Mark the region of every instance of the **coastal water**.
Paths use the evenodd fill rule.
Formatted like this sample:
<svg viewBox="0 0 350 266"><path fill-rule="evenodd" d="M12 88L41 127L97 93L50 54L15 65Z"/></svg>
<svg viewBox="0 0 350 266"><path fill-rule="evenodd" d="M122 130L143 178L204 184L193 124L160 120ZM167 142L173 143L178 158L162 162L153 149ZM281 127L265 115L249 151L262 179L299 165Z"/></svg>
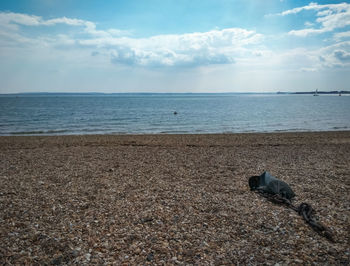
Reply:
<svg viewBox="0 0 350 266"><path fill-rule="evenodd" d="M190 133L221 133L254 132L298 131L317 131L350 130L350 96L321 95L317 97L310 95L247 94L20 94L18 95L0 95L0 135L49 135L82 134L119 134Z"/></svg>

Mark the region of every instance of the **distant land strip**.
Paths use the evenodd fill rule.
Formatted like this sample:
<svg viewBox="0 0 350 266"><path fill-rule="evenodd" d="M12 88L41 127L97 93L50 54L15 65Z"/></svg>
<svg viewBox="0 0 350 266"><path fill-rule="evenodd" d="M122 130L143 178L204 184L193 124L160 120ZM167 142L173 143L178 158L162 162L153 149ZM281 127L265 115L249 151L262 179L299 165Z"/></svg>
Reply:
<svg viewBox="0 0 350 266"><path fill-rule="evenodd" d="M0 93L0 96L77 96L84 95L93 96L106 95L104 96L113 95L146 95L144 96L151 95L197 95L195 94L202 95L232 95L236 94L239 95L270 94L316 94L350 94L350 91L342 90L340 91L317 91L289 92L284 92L280 91L276 92L217 92L213 93L203 92L195 92L197 93L189 92L164 92L166 93L158 92L116 92L112 93L104 92L29 92L7 93Z"/></svg>
<svg viewBox="0 0 350 266"><path fill-rule="evenodd" d="M317 94L350 94L350 91L345 91L341 90L343 91L317 91ZM279 92L281 91L277 92L277 94L315 94L315 91L299 92Z"/></svg>

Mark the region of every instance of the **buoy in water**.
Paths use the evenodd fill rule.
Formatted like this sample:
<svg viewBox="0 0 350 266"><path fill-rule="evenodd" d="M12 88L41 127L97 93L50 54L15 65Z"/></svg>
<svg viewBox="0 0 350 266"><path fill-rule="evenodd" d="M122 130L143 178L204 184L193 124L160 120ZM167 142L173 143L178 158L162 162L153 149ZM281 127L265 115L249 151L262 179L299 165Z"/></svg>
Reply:
<svg viewBox="0 0 350 266"><path fill-rule="evenodd" d="M174 115L177 115L177 113L178 112L174 111Z"/></svg>

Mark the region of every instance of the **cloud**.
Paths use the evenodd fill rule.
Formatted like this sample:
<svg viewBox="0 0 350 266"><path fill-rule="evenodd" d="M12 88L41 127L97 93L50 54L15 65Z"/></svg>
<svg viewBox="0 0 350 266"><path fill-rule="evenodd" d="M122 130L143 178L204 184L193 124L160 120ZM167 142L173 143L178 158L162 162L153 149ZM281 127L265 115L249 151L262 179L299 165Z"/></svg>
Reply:
<svg viewBox="0 0 350 266"><path fill-rule="evenodd" d="M95 56L108 56L113 64L146 67L173 67L180 66L193 67L206 65L227 64L235 63L239 57L257 57L262 55L262 51L253 47L262 42L264 36L254 31L238 28L217 29L205 32L199 32L183 34L172 34L151 36L147 38L136 38L130 37L130 32L117 29L99 30L93 22L74 18L60 17L46 20L38 16L15 13L0 13L0 44L11 46L19 43L23 45L49 47L60 49L90 49L89 55ZM49 35L45 34L30 38L26 33L26 29L19 26L41 27L53 27L58 24L63 24L72 27L78 27L76 31L66 34L58 33Z"/></svg>
<svg viewBox="0 0 350 266"><path fill-rule="evenodd" d="M233 55L226 54L219 51L210 50L206 49L198 49L195 51L186 50L178 51L169 50L165 48L158 50L153 49L151 50L140 50L134 49L130 47L119 47L112 50L112 62L116 64L122 64L144 66L158 67L167 66L184 66L191 67L207 65L218 64L227 64L234 63L234 59Z"/></svg>
<svg viewBox="0 0 350 266"><path fill-rule="evenodd" d="M343 28L350 25L350 4L346 3L334 4L330 4L320 5L316 3L310 3L309 5L288 10L275 15L283 16L297 14L303 11L316 11L317 20L314 22L321 26L318 28L310 28L298 30L293 30L288 33L291 35L300 36L304 37L313 34L321 34L326 32L330 32L336 29ZM305 25L308 27L313 25L309 22Z"/></svg>
<svg viewBox="0 0 350 266"><path fill-rule="evenodd" d="M320 67L329 68L350 67L350 41L346 41L338 43L319 49L318 53L319 55Z"/></svg>
<svg viewBox="0 0 350 266"><path fill-rule="evenodd" d="M350 61L350 53L346 51L342 50L336 50L335 52L334 50L334 55L338 60L343 61Z"/></svg>
<svg viewBox="0 0 350 266"><path fill-rule="evenodd" d="M310 27L314 26L314 23L312 23L308 21L307 21L303 24L307 27Z"/></svg>
<svg viewBox="0 0 350 266"><path fill-rule="evenodd" d="M347 9L349 8L349 4L345 3L337 4L330 4L320 5L314 2L311 2L309 5L301 7L299 7L289 10L284 11L281 13L280 13L276 15L286 16L284 15L296 14L302 11L307 10L319 10L326 9L326 10L319 13L319 15L324 15L329 14L333 12L338 12L336 13L342 12Z"/></svg>
<svg viewBox="0 0 350 266"><path fill-rule="evenodd" d="M317 72L318 69L316 68L301 68L300 71L303 72Z"/></svg>
<svg viewBox="0 0 350 266"><path fill-rule="evenodd" d="M288 32L289 35L293 35L301 37L305 37L311 34L320 34L326 32L324 29L304 29L302 30L292 30Z"/></svg>
<svg viewBox="0 0 350 266"><path fill-rule="evenodd" d="M14 31L18 31L20 26L54 26L58 24L62 24L70 26L80 26L84 27L84 32L94 36L108 37L124 35L128 35L129 33L128 31L113 29L106 30L104 31L100 30L96 30L96 24L90 21L73 18L62 17L46 20L39 16L18 13L8 12L0 12L0 31L2 27L2 29Z"/></svg>
<svg viewBox="0 0 350 266"><path fill-rule="evenodd" d="M44 25L49 26L59 24L65 24L75 26L87 26L94 23L91 22L78 19L72 19L64 17L60 18L53 19L47 20L42 19L42 17L38 16L18 13L8 12L0 12L0 25L3 27L12 27L12 29L18 29L17 25L34 26L39 26Z"/></svg>
<svg viewBox="0 0 350 266"><path fill-rule="evenodd" d="M346 31L344 32L339 32L334 34L334 39L338 41L338 40L348 38L350 37L350 31Z"/></svg>
<svg viewBox="0 0 350 266"><path fill-rule="evenodd" d="M228 28L228 29L182 34L157 35L146 38L116 37L104 36L96 36L93 38L77 40L77 43L82 47L91 48L109 51L112 63L148 67L158 67L165 66L169 67L178 66L185 66L192 67L204 65L221 64L230 64L235 62L237 58L244 56L251 56L255 57L261 55L261 51L255 49L250 47L258 44L263 40L263 35L259 34L254 31L238 28Z"/></svg>
<svg viewBox="0 0 350 266"><path fill-rule="evenodd" d="M262 39L262 35L255 32L237 28L229 28L231 29L216 30L200 33L196 33L177 35L160 35L147 38L138 39L134 38L125 38L119 39L113 38L88 40L79 43L83 45L95 45L101 48L106 47L112 51L112 62L116 64L124 64L144 66L193 66L217 64L229 64L235 62L235 58L248 53L252 56L257 56L255 50L250 50L244 47L259 43Z"/></svg>
<svg viewBox="0 0 350 266"><path fill-rule="evenodd" d="M270 55L268 60L264 59L265 63L264 66L266 70L270 66L279 68L285 70L304 72L319 72L333 69L337 68L341 68L345 69L350 68L350 41L346 41L315 49L301 48L297 48L274 53Z"/></svg>

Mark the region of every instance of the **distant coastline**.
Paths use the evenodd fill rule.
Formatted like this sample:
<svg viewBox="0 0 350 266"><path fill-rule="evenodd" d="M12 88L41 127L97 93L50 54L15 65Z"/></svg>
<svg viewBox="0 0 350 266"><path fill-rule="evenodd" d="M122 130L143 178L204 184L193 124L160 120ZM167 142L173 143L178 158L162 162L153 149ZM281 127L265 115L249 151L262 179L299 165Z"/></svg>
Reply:
<svg viewBox="0 0 350 266"><path fill-rule="evenodd" d="M269 95L278 94L289 94L287 95L294 94L314 94L316 91L312 91L292 92L294 91L287 92L280 91L276 92L215 92L211 93L205 92L194 92L196 93L188 92L163 92L165 93L159 92L117 92L113 93L95 92L29 92L7 93L0 93L0 97L3 96L46 96L93 96L126 95L144 95L144 96L148 95L152 96L153 95L236 95L234 94L241 95L246 95L265 94ZM350 91L343 90L339 91L317 91L318 94L350 94Z"/></svg>
<svg viewBox="0 0 350 266"><path fill-rule="evenodd" d="M350 94L350 91L345 91L341 90L343 91L317 91L317 94ZM277 92L277 94L313 94L316 92L314 91L297 92L279 92L281 91Z"/></svg>

